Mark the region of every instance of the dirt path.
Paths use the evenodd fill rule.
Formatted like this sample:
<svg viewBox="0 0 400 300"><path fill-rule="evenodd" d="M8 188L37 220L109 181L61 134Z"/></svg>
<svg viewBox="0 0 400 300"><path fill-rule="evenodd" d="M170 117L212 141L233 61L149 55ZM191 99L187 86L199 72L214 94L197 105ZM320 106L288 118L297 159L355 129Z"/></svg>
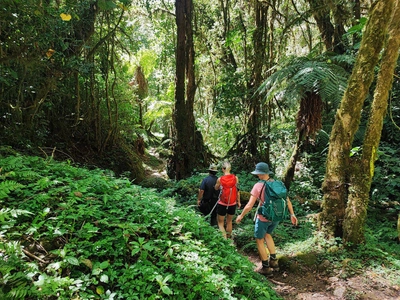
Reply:
<svg viewBox="0 0 400 300"><path fill-rule="evenodd" d="M326 274L325 270L319 271L317 269L321 269L321 265L316 268L311 268L303 266L297 265L293 273L281 267L280 271L274 273L273 277L268 277L268 279L273 285L274 289L283 299L310 300L355 300L359 299L366 300L400 300L400 286L394 286L387 280L378 274L368 271L350 278L342 279L339 271ZM257 255L251 254L249 258L257 267L259 264L259 259Z"/></svg>

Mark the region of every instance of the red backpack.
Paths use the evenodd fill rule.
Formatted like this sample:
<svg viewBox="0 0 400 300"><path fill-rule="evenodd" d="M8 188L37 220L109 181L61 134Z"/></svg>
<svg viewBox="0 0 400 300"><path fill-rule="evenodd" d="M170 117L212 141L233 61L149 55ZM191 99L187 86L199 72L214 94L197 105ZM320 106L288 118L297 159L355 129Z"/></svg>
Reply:
<svg viewBox="0 0 400 300"><path fill-rule="evenodd" d="M230 174L220 177L221 190L220 194L219 199L221 202L227 205L231 205L235 203L236 203L237 197L237 185L236 187L237 181L236 176L233 174Z"/></svg>

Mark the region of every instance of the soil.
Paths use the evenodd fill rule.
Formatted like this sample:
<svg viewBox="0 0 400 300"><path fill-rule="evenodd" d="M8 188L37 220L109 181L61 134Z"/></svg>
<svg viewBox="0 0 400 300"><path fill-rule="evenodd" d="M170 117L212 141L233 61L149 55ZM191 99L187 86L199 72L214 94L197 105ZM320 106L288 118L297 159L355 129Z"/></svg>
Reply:
<svg viewBox="0 0 400 300"><path fill-rule="evenodd" d="M267 278L272 284L274 290L284 299L311 300L337 300L341 299L346 300L373 300L377 299L382 300L400 300L400 286L394 286L387 280L380 275L369 271L346 279L341 278L340 271L330 271L329 274L324 269L323 263L322 266L310 267L302 265L297 265L290 270L280 267L279 271L273 273L273 276ZM260 266L259 258L257 254L251 254L247 256L255 265L255 269Z"/></svg>

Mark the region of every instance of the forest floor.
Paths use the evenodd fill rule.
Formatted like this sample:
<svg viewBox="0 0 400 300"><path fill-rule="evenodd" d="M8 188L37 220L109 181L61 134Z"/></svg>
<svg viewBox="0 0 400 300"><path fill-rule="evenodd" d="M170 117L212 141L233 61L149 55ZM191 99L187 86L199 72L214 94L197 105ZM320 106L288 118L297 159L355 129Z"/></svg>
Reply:
<svg viewBox="0 0 400 300"><path fill-rule="evenodd" d="M273 277L266 277L272 284L274 289L283 299L298 300L400 300L400 286L393 286L390 281L384 278L384 274L379 274L369 271L342 279L340 270L326 272L329 266L325 266L321 265L310 266L297 264L294 269L288 270L281 266L280 270L273 273ZM167 178L165 164L160 165L146 169L146 177L158 177ZM247 256L250 261L254 263L255 269L261 264L257 253L241 253ZM158 156L154 152L150 155Z"/></svg>
<svg viewBox="0 0 400 300"><path fill-rule="evenodd" d="M394 286L380 274L373 273L368 271L345 279L341 278L340 270L332 271L328 274L321 267L321 265L313 266L297 265L295 271L291 272L281 268L279 272L274 272L272 277L266 277L273 284L273 288L283 299L310 300L351 300L355 299L370 300L400 300L400 286ZM260 264L258 254L251 254L247 256L257 267Z"/></svg>

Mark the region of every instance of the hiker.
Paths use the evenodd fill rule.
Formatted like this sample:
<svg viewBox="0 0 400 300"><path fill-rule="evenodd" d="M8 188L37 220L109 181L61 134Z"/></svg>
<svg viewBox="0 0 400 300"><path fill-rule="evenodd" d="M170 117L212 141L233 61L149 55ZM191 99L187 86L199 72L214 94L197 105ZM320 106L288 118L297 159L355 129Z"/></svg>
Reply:
<svg viewBox="0 0 400 300"><path fill-rule="evenodd" d="M215 190L214 187L218 178L216 175L218 170L217 169L217 165L211 164L208 169L209 175L202 180L198 193L197 202L198 207L201 212L206 216L211 212L210 225L215 227L217 224L217 212L214 207L218 199L219 192Z"/></svg>
<svg viewBox="0 0 400 300"><path fill-rule="evenodd" d="M271 234L279 223L280 222L273 222L268 220L261 214L257 211L257 218L255 223L254 236L256 240L258 252L262 263L260 268L257 269L257 272L267 275L272 275L273 270L279 270L278 260L276 256L276 251L274 241ZM257 182L253 187L251 191L251 196L247 204L240 215L236 219L236 223L240 223L245 215L250 212L257 200L260 199L260 207L265 202L263 190L264 184L263 182ZM251 174L257 175L260 180L274 180L269 176L272 176L273 172L271 172L267 163L261 162L256 165L255 170ZM298 221L294 213L293 206L288 197L287 200L287 207L289 211L292 224L296 226ZM266 249L264 245L265 240L269 253L269 257Z"/></svg>
<svg viewBox="0 0 400 300"><path fill-rule="evenodd" d="M222 170L224 175L219 178L218 179L215 186L215 190L220 190L220 193L217 206L217 216L218 226L220 230L223 234L224 238L231 238L232 232L232 223L233 217L236 211L236 206L240 207L240 195L238 187L239 182L238 177L230 173L231 169L231 164L228 162L224 162L222 165ZM225 227L225 215L226 217L226 230Z"/></svg>

